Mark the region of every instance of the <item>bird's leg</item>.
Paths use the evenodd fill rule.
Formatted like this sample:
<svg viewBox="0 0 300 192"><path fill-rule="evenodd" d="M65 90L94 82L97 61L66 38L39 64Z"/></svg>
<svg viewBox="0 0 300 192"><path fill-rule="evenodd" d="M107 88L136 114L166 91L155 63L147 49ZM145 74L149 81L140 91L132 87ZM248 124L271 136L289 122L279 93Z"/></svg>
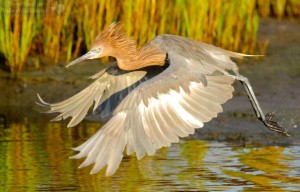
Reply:
<svg viewBox="0 0 300 192"><path fill-rule="evenodd" d="M287 129L279 125L277 122L273 121L272 120L275 114L272 112L265 115L264 114L257 100L251 85L248 79L248 78L245 77L238 74L234 75L230 75L241 82L246 92L252 106L256 114L257 118L263 122L265 126L269 128L272 131L274 131L282 134L286 136L289 136L288 132L287 134Z"/></svg>

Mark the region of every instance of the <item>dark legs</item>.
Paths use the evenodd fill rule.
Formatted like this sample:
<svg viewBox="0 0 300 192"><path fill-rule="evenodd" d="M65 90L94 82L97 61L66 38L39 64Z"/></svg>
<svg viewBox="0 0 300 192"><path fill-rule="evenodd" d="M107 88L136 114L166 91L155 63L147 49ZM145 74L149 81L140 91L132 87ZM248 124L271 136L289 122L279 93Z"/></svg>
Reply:
<svg viewBox="0 0 300 192"><path fill-rule="evenodd" d="M275 114L273 113L269 113L265 115L260 107L252 88L252 87L248 79L245 77L238 74L236 75L230 75L241 82L246 92L252 106L256 114L257 118L263 122L265 126L269 128L272 131L274 131L282 134L286 136L289 136L286 129L280 126L277 122L273 121L272 120Z"/></svg>

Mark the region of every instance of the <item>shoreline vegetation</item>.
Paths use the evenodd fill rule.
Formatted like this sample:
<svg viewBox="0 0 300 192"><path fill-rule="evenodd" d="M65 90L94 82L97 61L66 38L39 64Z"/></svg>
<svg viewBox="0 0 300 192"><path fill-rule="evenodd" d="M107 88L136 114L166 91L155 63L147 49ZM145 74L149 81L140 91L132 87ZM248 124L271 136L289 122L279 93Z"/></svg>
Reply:
<svg viewBox="0 0 300 192"><path fill-rule="evenodd" d="M257 42L257 35L260 18L275 17L279 20L285 18L296 20L300 20L300 0L225 0L198 1L184 0L162 1L148 0L144 1L126 0L122 1L114 0L109 1L97 0L82 1L70 0L59 1L25 0L3 0L0 4L0 68L4 68L12 74L28 69L29 57L35 70L41 67L41 58L48 58L54 65L60 61L68 62L89 50L96 35L104 29L114 21L118 21L122 24L125 31L137 41L139 45L145 44L158 34L169 33L183 36L215 45L230 50L251 54L264 54L269 41Z"/></svg>

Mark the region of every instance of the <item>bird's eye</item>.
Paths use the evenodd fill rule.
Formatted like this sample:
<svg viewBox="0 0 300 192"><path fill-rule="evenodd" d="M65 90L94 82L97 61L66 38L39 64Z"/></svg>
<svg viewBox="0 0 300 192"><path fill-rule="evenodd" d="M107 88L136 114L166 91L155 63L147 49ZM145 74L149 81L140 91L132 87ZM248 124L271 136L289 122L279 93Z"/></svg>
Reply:
<svg viewBox="0 0 300 192"><path fill-rule="evenodd" d="M102 47L98 47L100 48L94 48L92 51L96 53L98 53L102 51Z"/></svg>

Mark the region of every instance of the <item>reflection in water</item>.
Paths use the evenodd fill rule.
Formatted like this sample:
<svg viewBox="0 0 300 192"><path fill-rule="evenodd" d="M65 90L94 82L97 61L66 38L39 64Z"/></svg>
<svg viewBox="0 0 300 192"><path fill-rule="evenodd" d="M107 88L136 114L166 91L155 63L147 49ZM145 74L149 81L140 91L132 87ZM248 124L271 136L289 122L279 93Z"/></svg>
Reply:
<svg viewBox="0 0 300 192"><path fill-rule="evenodd" d="M300 184L300 178L297 178L297 175L294 177L287 176L293 167L289 166L288 162L294 160L293 156L284 155L283 153L285 149L284 147L264 147L266 148L250 149L249 153L242 154L238 157L240 161L245 167L239 171L224 170L225 173L231 176L242 178L246 180L250 181L256 185L248 189L252 191L254 187L258 191L266 190L279 191L283 191L282 187L289 189L292 185L289 187L285 186L288 184ZM285 164L282 162L286 162Z"/></svg>
<svg viewBox="0 0 300 192"><path fill-rule="evenodd" d="M180 144L175 144L168 148L161 149L152 157L145 157L139 161L133 156L126 156L116 174L111 177L104 177L104 170L94 176L89 174L91 167L77 169L82 160L71 160L67 158L75 153L70 148L76 146L96 132L100 126L99 124L87 123L69 130L64 124L59 123L43 124L45 123L27 124L10 123L7 127L1 127L0 146L0 191L34 191L38 190L53 191L67 190L74 191L124 190L128 191L179 190L200 190L209 191L216 190L235 191L240 190L253 191L272 190L276 191L295 190L300 188L300 146L280 147L269 146L260 148L231 146L225 143L220 143L197 140L181 140Z"/></svg>

